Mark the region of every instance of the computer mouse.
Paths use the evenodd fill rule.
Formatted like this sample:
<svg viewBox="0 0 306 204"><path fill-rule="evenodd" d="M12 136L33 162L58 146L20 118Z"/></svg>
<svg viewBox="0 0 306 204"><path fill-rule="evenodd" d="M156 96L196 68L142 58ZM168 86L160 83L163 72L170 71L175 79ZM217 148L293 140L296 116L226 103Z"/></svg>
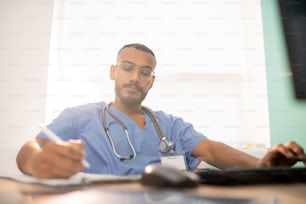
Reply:
<svg viewBox="0 0 306 204"><path fill-rule="evenodd" d="M187 171L180 170L174 167L158 164L151 164L145 167L145 169L141 179L141 183L144 185L159 187L168 188L187 188L194 187L198 186L200 182L200 178L195 173Z"/></svg>

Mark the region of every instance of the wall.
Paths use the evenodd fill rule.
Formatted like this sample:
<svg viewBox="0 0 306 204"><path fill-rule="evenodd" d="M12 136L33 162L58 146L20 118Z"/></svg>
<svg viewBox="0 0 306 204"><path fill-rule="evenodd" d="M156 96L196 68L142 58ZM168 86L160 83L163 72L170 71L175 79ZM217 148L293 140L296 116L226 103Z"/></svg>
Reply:
<svg viewBox="0 0 306 204"><path fill-rule="evenodd" d="M48 61L51 23L51 18L53 6L53 1L49 0L39 1L40 0L22 1L1 0L0 3L0 130L1 134L0 141L0 159L1 165L0 174L18 172L15 162L16 153L24 142L36 134L38 123L44 120Z"/></svg>
<svg viewBox="0 0 306 204"><path fill-rule="evenodd" d="M306 149L306 124L305 126L306 118L306 101L296 100L294 94L292 80L289 74L289 68L283 36L279 16L278 6L276 0L271 1L269 0L262 0L262 6L263 22L264 34L265 52L267 72L267 81L269 104L270 127L271 135L271 145L285 142L290 140L294 140L301 144Z"/></svg>

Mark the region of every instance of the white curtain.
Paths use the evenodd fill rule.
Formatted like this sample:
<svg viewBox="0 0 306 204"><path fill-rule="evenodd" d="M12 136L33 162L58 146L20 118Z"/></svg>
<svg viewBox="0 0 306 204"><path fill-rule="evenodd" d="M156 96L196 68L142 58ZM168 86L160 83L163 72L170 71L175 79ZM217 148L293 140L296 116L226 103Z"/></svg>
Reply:
<svg viewBox="0 0 306 204"><path fill-rule="evenodd" d="M181 117L194 124L195 128L202 132L210 138L222 141L235 146L269 146L270 143L263 38L260 0L249 1L203 0L188 1L184 0L132 0L128 1L86 0L55 0L50 56L47 102L46 122L50 122L64 108L90 102L109 101L113 100L113 85L108 73L110 65L115 62L115 57L119 48L125 44L136 42L144 43L154 51L157 57L157 79L153 88L144 103L156 111L160 109Z"/></svg>

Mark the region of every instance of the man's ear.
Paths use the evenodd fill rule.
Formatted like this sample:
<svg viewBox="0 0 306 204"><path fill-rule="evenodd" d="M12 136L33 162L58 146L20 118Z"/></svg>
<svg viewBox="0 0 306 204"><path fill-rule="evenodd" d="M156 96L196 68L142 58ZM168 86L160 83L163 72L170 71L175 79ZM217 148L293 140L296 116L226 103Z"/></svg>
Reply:
<svg viewBox="0 0 306 204"><path fill-rule="evenodd" d="M115 65L111 65L110 70L110 78L111 80L115 80L115 69L116 69Z"/></svg>

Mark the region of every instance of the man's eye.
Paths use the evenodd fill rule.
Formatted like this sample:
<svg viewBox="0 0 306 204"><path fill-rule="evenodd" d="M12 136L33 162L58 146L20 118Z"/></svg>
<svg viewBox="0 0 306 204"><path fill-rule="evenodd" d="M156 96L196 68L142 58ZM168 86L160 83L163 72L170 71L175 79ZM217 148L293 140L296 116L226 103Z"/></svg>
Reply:
<svg viewBox="0 0 306 204"><path fill-rule="evenodd" d="M152 72L150 69L141 69L141 71L140 71L142 75L146 76L150 76Z"/></svg>
<svg viewBox="0 0 306 204"><path fill-rule="evenodd" d="M133 70L133 66L131 65L123 65L121 66L123 70L128 71L132 71Z"/></svg>

